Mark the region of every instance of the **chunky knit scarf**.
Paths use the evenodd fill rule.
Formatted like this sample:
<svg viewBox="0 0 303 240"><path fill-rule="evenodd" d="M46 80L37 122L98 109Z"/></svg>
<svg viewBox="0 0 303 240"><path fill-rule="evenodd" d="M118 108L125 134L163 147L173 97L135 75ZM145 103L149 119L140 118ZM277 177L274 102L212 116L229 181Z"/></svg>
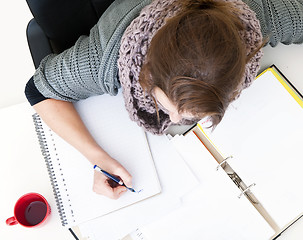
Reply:
<svg viewBox="0 0 303 240"><path fill-rule="evenodd" d="M159 109L160 120L158 122L155 103L152 98L144 91L139 83L139 74L152 38L159 29L165 24L167 19L177 14L180 8L171 4L176 0L155 0L149 5L142 9L140 14L129 26L126 30L122 38L118 62L119 74L119 78L122 86L126 109L129 113L131 119L146 130L155 134L163 134L172 123L164 109ZM245 4L239 0L231 0L241 11L241 15L239 16L245 27L245 31L241 31L241 36L247 47L247 54L249 54L257 48L262 40L262 36L260 26L254 12ZM247 63L242 83L242 89L248 87L256 76L259 69L260 61L263 53L260 51Z"/></svg>

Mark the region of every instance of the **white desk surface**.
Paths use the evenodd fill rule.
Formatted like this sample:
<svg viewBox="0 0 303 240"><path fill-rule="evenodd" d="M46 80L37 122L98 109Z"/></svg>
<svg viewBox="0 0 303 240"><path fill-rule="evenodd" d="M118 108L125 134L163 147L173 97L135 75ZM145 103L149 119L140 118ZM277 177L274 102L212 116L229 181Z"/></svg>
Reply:
<svg viewBox="0 0 303 240"><path fill-rule="evenodd" d="M59 239L70 240L74 239L68 230L61 226L55 203L44 162L39 152L39 147L34 134L34 129L19 129L14 124L14 120L9 118L0 119L1 133L1 152L0 185L2 192L0 200L0 239L18 240L21 239ZM9 38L9 41L13 41L17 38L19 42L1 42L2 62L2 85L0 97L0 108L11 106L17 103L25 102L23 91L26 82L34 70L26 43L25 34L26 25L31 16L25 3L18 3L18 8L12 3L9 8L19 11L21 18L20 22L15 22L16 28L6 29L11 37L11 29L14 29L14 33L16 37ZM44 195L51 205L52 212L46 224L38 228L29 229L18 226L7 226L4 221L13 215L13 206L17 199L23 194L31 191L38 192ZM261 70L274 63L296 87L303 94L303 45L295 45L287 46L279 45L277 48L265 47ZM298 240L303 238L303 219L301 219L286 231L282 235L278 240ZM18 53L19 62L10 58L14 55L9 44L15 44L14 48ZM19 137L14 139L9 137L9 133L18 131ZM31 121L31 119L20 116L25 121ZM0 109L0 116L1 114L6 110ZM20 38L23 42L20 45ZM17 37L15 33L17 29Z"/></svg>
<svg viewBox="0 0 303 240"><path fill-rule="evenodd" d="M2 192L0 203L0 239L18 240L21 239L61 239L72 240L73 238L70 232L62 227L56 207L56 203L53 195L48 173L46 169L44 160L41 154L34 127L31 117L31 108L27 103L23 103L4 109L0 109L1 122L0 127L1 136L0 140L1 156L0 181L0 188ZM29 192L36 192L42 194L49 202L51 209L51 213L45 224L40 227L34 228L25 228L19 225L11 226L6 225L5 220L13 215L14 204L20 196ZM20 121L25 124L18 126Z"/></svg>

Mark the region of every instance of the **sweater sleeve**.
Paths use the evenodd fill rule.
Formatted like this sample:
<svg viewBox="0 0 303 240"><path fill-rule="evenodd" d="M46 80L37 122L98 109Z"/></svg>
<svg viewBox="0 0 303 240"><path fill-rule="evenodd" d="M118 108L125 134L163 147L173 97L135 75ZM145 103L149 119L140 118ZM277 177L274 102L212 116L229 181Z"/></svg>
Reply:
<svg viewBox="0 0 303 240"><path fill-rule="evenodd" d="M100 95L108 92L102 85L102 81L99 81L98 76L102 54L98 29L97 25L91 29L89 36L81 36L77 41L74 46L59 54L53 54L49 55L42 60L34 75L34 81L35 85L42 95L47 98L51 98L73 102L82 99L95 95Z"/></svg>
<svg viewBox="0 0 303 240"><path fill-rule="evenodd" d="M294 43L299 44L303 42L303 0L244 0L245 3L249 5L251 9L255 11L256 15L260 22L263 37L269 37L269 44L272 46L276 46L280 42L284 44L290 44Z"/></svg>
<svg viewBox="0 0 303 240"><path fill-rule="evenodd" d="M49 55L42 60L34 75L34 84L42 95L47 98L51 98L73 102L78 100L87 98L91 96L107 93L112 95L116 95L120 86L118 78L118 69L117 65L118 53L121 38L126 28L139 13L144 6L150 3L150 0L134 0L130 1L120 0L116 0L103 14L96 25L91 30L89 36L81 36L77 41L74 46L57 55L53 54Z"/></svg>

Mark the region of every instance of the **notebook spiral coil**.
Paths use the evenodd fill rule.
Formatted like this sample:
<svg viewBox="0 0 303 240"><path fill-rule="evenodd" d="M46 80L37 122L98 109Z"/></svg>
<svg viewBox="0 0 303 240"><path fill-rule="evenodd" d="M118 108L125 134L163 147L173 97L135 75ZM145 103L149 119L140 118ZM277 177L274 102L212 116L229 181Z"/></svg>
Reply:
<svg viewBox="0 0 303 240"><path fill-rule="evenodd" d="M67 221L66 213L65 213L61 195L60 190L57 183L56 177L53 166L52 160L50 156L49 149L46 140L44 131L42 127L42 122L40 116L36 113L32 115L32 116L34 123L36 134L37 132L38 139L42 154L44 158L52 187L56 202L56 203L61 221L62 225L64 226L68 224Z"/></svg>

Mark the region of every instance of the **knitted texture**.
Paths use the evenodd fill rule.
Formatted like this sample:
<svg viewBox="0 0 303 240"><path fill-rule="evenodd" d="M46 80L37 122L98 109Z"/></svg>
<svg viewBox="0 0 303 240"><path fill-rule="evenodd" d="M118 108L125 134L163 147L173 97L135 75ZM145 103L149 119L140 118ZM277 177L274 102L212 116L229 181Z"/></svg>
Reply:
<svg viewBox="0 0 303 240"><path fill-rule="evenodd" d="M67 50L62 53L57 55L53 54L49 55L41 61L40 65L34 76L34 81L37 88L44 96L67 101L71 101L79 99L84 99L90 96L100 94L106 92L104 84L100 84L97 82L98 76L98 71L101 59L98 57L101 51L101 47L98 29L96 25L91 31L90 37L85 37L83 36L79 38L72 49ZM91 79L95 79L89 85L85 84ZM73 80L77 78L77 82Z"/></svg>
<svg viewBox="0 0 303 240"><path fill-rule="evenodd" d="M92 96L107 93L112 95L116 95L120 86L118 78L118 70L117 65L118 53L120 46L120 42L122 35L133 19L138 16L142 8L151 2L151 0L133 0L129 1L121 0L116 0L103 14L96 25L91 30L89 36L81 36L77 41L74 46L57 55L53 54L49 55L42 60L34 75L34 82L36 87L45 97L68 101L72 102Z"/></svg>
<svg viewBox="0 0 303 240"><path fill-rule="evenodd" d="M172 4L176 0L156 0L144 8L141 13L131 24L126 30L122 38L118 61L119 77L123 90L126 108L128 110L130 118L146 130L155 134L162 134L172 124L167 113L163 109L159 109L160 123L157 119L156 107L152 97L147 94L142 88L139 83L139 77L140 71L145 59L146 54L152 38L156 33L165 23L167 19L175 15L181 8ZM245 28L240 34L242 39L246 46L247 56L259 46L262 41L262 36L259 23L253 11L245 4L241 1L236 0L232 1L241 12L239 16ZM262 53L261 50L246 64L245 73L242 82L241 90L249 86L256 76L259 69Z"/></svg>
<svg viewBox="0 0 303 240"><path fill-rule="evenodd" d="M269 37L269 44L272 46L276 46L280 42L284 44L290 44L294 43L298 44L303 43L303 0L270 0L266 1L262 0L242 0L255 12L257 17L260 21L263 37Z"/></svg>

